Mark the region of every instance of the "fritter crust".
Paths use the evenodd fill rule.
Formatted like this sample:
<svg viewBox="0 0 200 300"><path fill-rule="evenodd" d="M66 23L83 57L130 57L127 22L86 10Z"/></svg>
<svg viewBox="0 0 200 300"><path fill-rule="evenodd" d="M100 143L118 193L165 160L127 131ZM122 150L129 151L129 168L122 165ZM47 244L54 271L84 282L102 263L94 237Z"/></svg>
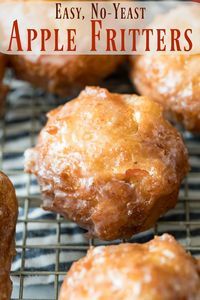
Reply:
<svg viewBox="0 0 200 300"><path fill-rule="evenodd" d="M59 300L92 300L108 300L112 299L119 300L188 300L196 300L200 298L200 276L197 261L188 254L185 251L175 240L172 236L165 234L160 237L156 237L148 243L142 244L124 244L109 246L103 246L90 249L85 257L74 263L67 275L62 285Z"/></svg>
<svg viewBox="0 0 200 300"><path fill-rule="evenodd" d="M9 300L11 296L12 284L10 278L10 271L12 259L15 254L15 239L14 241L15 229L18 212L18 206L14 188L12 184L6 175L0 172L0 300Z"/></svg>
<svg viewBox="0 0 200 300"><path fill-rule="evenodd" d="M175 54L165 55L156 53L149 55L143 55L131 58L132 64L131 78L136 87L141 95L147 96L163 105L166 114L170 120L182 123L187 130L195 132L200 132L200 57L196 43L193 50L198 54L187 53L185 54ZM198 40L199 32L199 11L196 6L181 5L171 10L165 15L158 15L149 27L164 28L171 28L172 24L178 24L178 27L185 29L188 28L193 28L194 37ZM186 14L188 18L184 18Z"/></svg>
<svg viewBox="0 0 200 300"><path fill-rule="evenodd" d="M5 59L4 55L0 53L0 80L1 82L4 76L5 68Z"/></svg>
<svg viewBox="0 0 200 300"><path fill-rule="evenodd" d="M140 94L151 97L152 99L161 103L171 119L182 123L187 130L199 132L200 130L200 100L199 102L200 94L200 54L194 55L148 55L138 56L136 59L132 58L132 72L131 77Z"/></svg>
<svg viewBox="0 0 200 300"><path fill-rule="evenodd" d="M26 159L25 170L36 175L39 181L44 197L44 208L58 212L78 223L82 227L87 229L92 236L96 236L104 240L112 240L118 238L127 238L138 232L143 231L153 226L158 218L176 204L180 184L188 169L187 152L180 135L163 117L161 106L147 98L134 95L111 94L105 89L88 87L74 100L69 102L48 114L48 123L41 132L36 147L26 152Z"/></svg>
<svg viewBox="0 0 200 300"><path fill-rule="evenodd" d="M96 84L103 79L114 72L117 68L126 58L123 56L108 56L102 55L94 56L90 55L84 56L57 56L44 55L40 56L10 56L10 63L18 78L32 83L34 86L42 88L47 91L54 93L62 97L66 97L66 95L75 90L79 90L87 85L91 85Z"/></svg>

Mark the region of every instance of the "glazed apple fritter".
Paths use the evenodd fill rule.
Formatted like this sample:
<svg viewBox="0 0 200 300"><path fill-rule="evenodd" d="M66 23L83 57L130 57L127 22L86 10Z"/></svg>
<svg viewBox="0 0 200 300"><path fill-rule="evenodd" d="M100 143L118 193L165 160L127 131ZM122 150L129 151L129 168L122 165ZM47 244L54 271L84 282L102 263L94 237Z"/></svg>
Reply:
<svg viewBox="0 0 200 300"><path fill-rule="evenodd" d="M6 175L0 172L0 228L0 300L9 300L11 296L12 284L10 278L10 271L12 259L15 254L15 239L14 241L15 230L18 212L18 205L16 197L14 188L12 184Z"/></svg>
<svg viewBox="0 0 200 300"><path fill-rule="evenodd" d="M58 212L78 223L82 227L87 229L90 235L99 237L104 240L113 240L117 238L127 238L138 232L143 231L153 226L157 219L176 204L180 184L188 169L188 163L187 152L179 133L164 119L161 106L147 98L134 95L111 94L106 89L87 87L77 98L54 110L49 113L47 124L41 132L36 147L26 152L26 171L35 174L39 181L44 198L44 209Z"/></svg>
<svg viewBox="0 0 200 300"><path fill-rule="evenodd" d="M73 55L61 56L42 55L40 56L10 56L10 62L11 66L14 70L18 78L32 83L34 86L39 87L47 91L58 95L62 97L66 97L66 95L82 88L86 85L91 85L96 84L109 75L112 74L125 59L125 56L111 56L101 55L95 56L90 55L84 56Z"/></svg>
<svg viewBox="0 0 200 300"><path fill-rule="evenodd" d="M59 300L89 300L93 299L110 300L110 299L121 300L196 300L200 298L200 272L197 261L188 254L185 251L175 240L172 236L165 234L160 237L156 237L148 243L142 244L124 244L109 246L103 246L90 249L86 256L73 264L62 285Z"/></svg>
<svg viewBox="0 0 200 300"><path fill-rule="evenodd" d="M200 60L200 54L174 54L167 55L155 53L150 55L143 55L131 58L132 66L131 79L134 84L141 95L147 96L163 105L165 111L170 120L182 123L187 130L196 132L200 131ZM154 21L154 25L160 22L163 28L169 24L173 24L175 19L178 18L180 25L186 26L188 21L188 27L195 28L198 26L199 31L199 19L200 15L198 10L190 6L181 7L170 12L164 16L158 18ZM184 18L186 14L188 18Z"/></svg>

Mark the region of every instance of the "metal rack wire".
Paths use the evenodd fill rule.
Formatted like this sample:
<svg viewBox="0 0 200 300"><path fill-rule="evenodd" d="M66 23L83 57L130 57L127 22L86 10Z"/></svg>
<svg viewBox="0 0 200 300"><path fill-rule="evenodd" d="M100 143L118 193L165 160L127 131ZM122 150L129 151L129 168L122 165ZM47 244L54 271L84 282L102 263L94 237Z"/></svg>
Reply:
<svg viewBox="0 0 200 300"><path fill-rule="evenodd" d="M29 212L32 207L39 207L41 203L40 193L32 191L33 179L31 175L24 175L22 159L23 153L26 148L34 145L38 132L45 122L45 113L51 109L62 103L53 96L43 94L39 91L36 91L26 84L15 80L10 77L7 79L11 87L11 91L7 99L5 109L0 122L0 168L14 181L21 176L25 177L23 190L24 194L19 193L17 185L16 189L19 202L19 206L23 208L23 215L19 216L18 223L23 225L23 232L22 243L16 243L16 250L21 253L21 264L18 271L12 271L11 275L18 279L19 284L12 299L17 300L44 299L40 297L40 291L35 295L30 298L26 295L25 277L30 276L40 276L44 278L52 275L54 279L54 284L53 293L45 299L51 300L58 299L59 287L59 283L63 276L66 272L60 269L60 253L62 250L79 251L84 255L89 246L104 243L101 241L84 239L84 242L80 243L73 242L67 243L61 239L61 231L63 224L69 222L58 215L53 219L49 217L40 219L34 219L29 217ZM192 166L191 171L188 175L183 184L180 193L179 202L172 214L170 213L163 217L150 232L147 238L145 235L138 235L130 241L144 241L155 234L160 234L167 231L173 234L185 247L189 251L194 255L200 255L200 153L200 138L184 133L185 140L189 150L190 156L190 161ZM52 249L55 254L55 267L53 271L45 270L26 270L26 251L33 249ZM55 224L56 232L56 241L52 244L29 244L28 240L29 224L35 223L39 227L43 224ZM10 114L17 111L22 112L23 117L28 119L26 127L26 133L29 145L25 143L16 144L8 138L9 133L9 122ZM122 80L121 75L116 75L115 78L111 78L104 83L111 91L132 93L132 87L126 78ZM6 157L14 157L14 161L18 162L16 167L11 164L6 165ZM13 136L14 141L17 142L17 136ZM19 135L23 136L24 132Z"/></svg>

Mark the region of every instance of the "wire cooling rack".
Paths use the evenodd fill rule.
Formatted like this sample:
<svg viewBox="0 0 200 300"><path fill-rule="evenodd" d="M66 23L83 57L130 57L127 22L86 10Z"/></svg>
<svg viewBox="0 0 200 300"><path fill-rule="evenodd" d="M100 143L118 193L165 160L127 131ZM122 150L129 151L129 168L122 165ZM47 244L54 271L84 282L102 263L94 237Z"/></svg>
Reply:
<svg viewBox="0 0 200 300"><path fill-rule="evenodd" d="M45 115L48 111L69 100L70 98L63 101L34 89L27 84L16 80L9 74L7 81L11 87L0 122L0 167L11 179L14 182L20 207L23 208L23 214L18 217L18 225L22 226L23 232L21 243L16 242L16 249L20 256L20 264L19 269L11 272L11 274L14 279L14 294L12 300L23 299L54 300L58 298L60 282L71 264L66 265L66 270L60 269L60 254L62 250L71 251L78 251L85 254L90 245L105 244L101 241L84 238L82 243L74 241L68 242L62 239L61 234L62 226L69 222L57 214L53 219L51 214L47 214L46 218L39 218L35 219L29 217L29 211L34 207L39 207L41 204L41 197L36 182L32 175L23 174L23 153L27 148L35 145L38 133L46 121ZM183 135L189 150L190 156L191 170L182 185L178 203L175 209L159 220L153 229L144 234L137 235L130 240L132 242L137 241L141 242L149 240L155 234L160 234L167 232L173 234L186 249L196 256L200 255L200 137L191 135L184 132ZM55 266L54 270L28 270L26 267L26 253L32 248L37 249L50 249L54 251L55 259ZM38 228L45 224L50 225L54 224L56 230L54 243L49 243L30 244L28 238L29 226L34 223ZM42 282L48 282L47 278L51 277L53 284L53 288L47 298L41 297L39 288L31 297L27 295L26 279L31 277L40 276ZM120 73L105 81L103 85L112 91L125 93L129 93L133 92L132 87L125 74L121 70ZM12 116L16 114L18 111L21 119L13 120ZM17 128L15 133L15 126L10 129L14 122ZM21 126L22 120L26 126ZM73 223L68 223L74 226ZM17 278L17 284L15 284Z"/></svg>

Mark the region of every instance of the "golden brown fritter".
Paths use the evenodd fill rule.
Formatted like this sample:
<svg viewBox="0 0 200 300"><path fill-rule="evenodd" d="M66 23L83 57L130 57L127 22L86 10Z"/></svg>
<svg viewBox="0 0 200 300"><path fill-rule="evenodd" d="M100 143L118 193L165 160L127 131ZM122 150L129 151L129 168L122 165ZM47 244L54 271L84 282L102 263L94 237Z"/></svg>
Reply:
<svg viewBox="0 0 200 300"><path fill-rule="evenodd" d="M14 188L12 184L6 175L0 172L0 300L9 300L11 296L12 286L10 278L10 271L12 259L15 254L15 239L14 241L15 229L18 212L18 206Z"/></svg>
<svg viewBox="0 0 200 300"><path fill-rule="evenodd" d="M132 66L131 78L140 94L149 97L153 100L155 100L162 104L169 118L182 123L187 130L199 132L200 130L200 55L197 51L198 54L173 54L167 55L155 53L150 55L143 55L131 58ZM178 24L179 28L193 28L193 34L197 41L198 39L197 31L199 33L199 11L196 6L181 6L171 11L165 15L156 17L151 26L161 28L171 28L173 24ZM193 45L195 50L197 45Z"/></svg>
<svg viewBox="0 0 200 300"><path fill-rule="evenodd" d="M2 81L4 76L6 65L6 60L5 56L0 53L0 108L1 108L4 102L6 94L7 94L8 88L8 87L2 84Z"/></svg>
<svg viewBox="0 0 200 300"><path fill-rule="evenodd" d="M28 81L37 87L40 87L47 91L57 94L64 97L69 93L75 90L79 90L86 85L95 84L114 72L121 63L125 60L125 56L117 56L93 55L82 56L74 55L68 56L45 55L41 56L11 56L10 59L11 66L14 70L18 78Z"/></svg>
<svg viewBox="0 0 200 300"><path fill-rule="evenodd" d="M200 299L200 276L197 261L188 254L185 251L175 240L172 236L165 234L160 237L156 237L148 243L142 244L124 244L108 246L104 246L93 248L88 251L87 256L74 263L66 277L61 288L59 300L109 300L111 299L118 300L195 300Z"/></svg>
<svg viewBox="0 0 200 300"><path fill-rule="evenodd" d="M5 68L5 59L4 55L0 53L0 80L1 82L4 76Z"/></svg>
<svg viewBox="0 0 200 300"><path fill-rule="evenodd" d="M133 57L132 79L140 94L148 96L162 104L164 108L169 114L169 116L177 121L182 122L186 129L193 131L200 131L200 54L194 55L150 55L138 56L135 61Z"/></svg>
<svg viewBox="0 0 200 300"><path fill-rule="evenodd" d="M44 208L58 212L73 220L88 230L90 234L104 240L112 240L118 238L127 238L138 232L143 231L153 226L158 218L176 204L180 184L188 169L187 152L179 133L164 119L161 106L147 98L134 95L111 94L107 90L96 87L88 87L74 100L69 102L48 114L48 123L41 132L36 147L26 152L26 171L37 175L44 197Z"/></svg>

